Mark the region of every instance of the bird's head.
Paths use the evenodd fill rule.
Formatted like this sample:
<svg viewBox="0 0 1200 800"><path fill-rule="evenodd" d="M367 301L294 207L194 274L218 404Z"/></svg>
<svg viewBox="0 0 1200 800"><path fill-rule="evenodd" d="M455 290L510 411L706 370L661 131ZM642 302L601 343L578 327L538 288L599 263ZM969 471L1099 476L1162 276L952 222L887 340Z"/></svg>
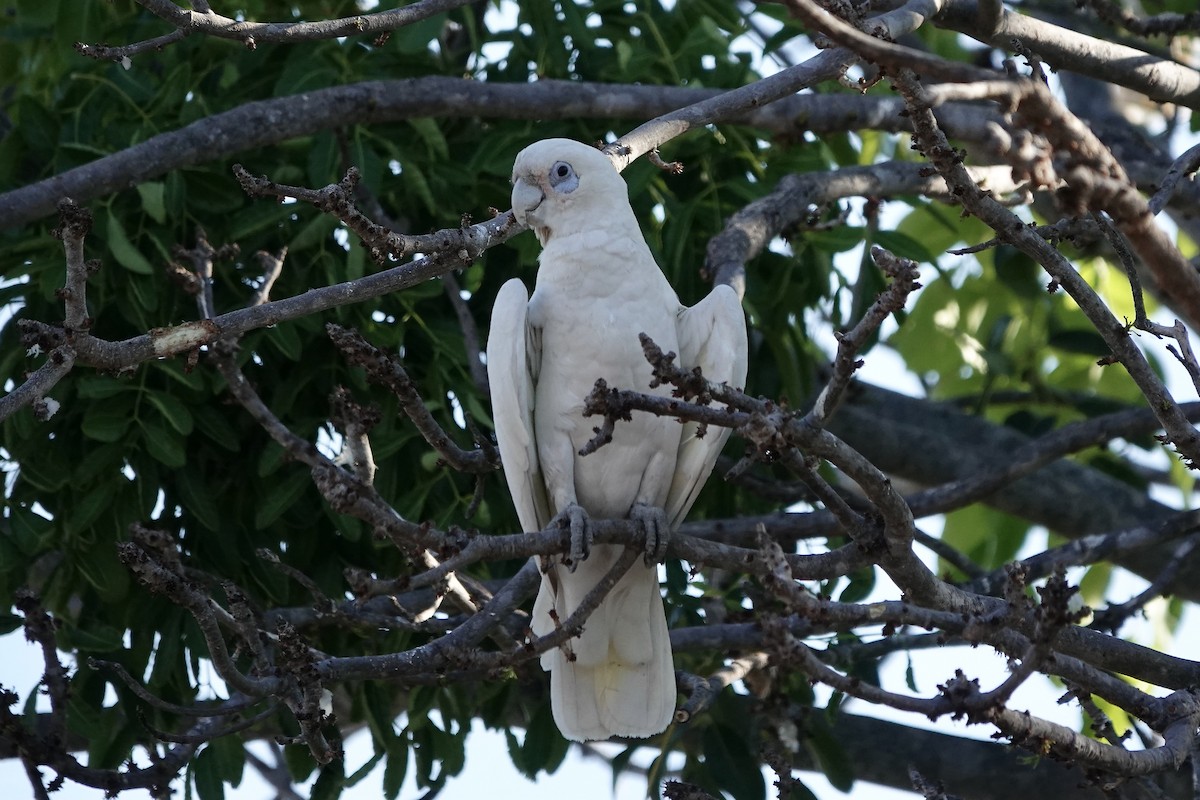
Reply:
<svg viewBox="0 0 1200 800"><path fill-rule="evenodd" d="M513 169L512 207L517 220L533 229L544 246L557 230L582 230L602 223L607 215L620 214L629 207L627 186L606 155L593 147L568 139L555 138L539 141L527 147L518 154Z"/></svg>

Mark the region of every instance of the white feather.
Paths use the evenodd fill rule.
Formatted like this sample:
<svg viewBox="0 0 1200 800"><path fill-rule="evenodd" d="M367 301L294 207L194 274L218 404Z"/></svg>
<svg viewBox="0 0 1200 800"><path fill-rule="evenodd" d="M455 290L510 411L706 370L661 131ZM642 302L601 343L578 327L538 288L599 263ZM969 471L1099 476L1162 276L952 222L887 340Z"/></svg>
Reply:
<svg viewBox="0 0 1200 800"><path fill-rule="evenodd" d="M628 202L626 186L607 158L592 148L569 140L551 139L526 147L514 164L513 212L536 232L543 246L536 288L531 298L517 279L504 284L494 307L487 357L495 423L505 473L523 528L540 531L558 512L575 502L594 518L626 518L636 503L663 508L673 529L682 521L707 477L729 432L713 429L701 440L694 426L643 413L617 425L612 442L586 458L577 453L592 436L596 421L582 416L582 402L598 377L617 387L646 390L652 377L637 336L645 331L662 349L678 351L683 367L700 366L708 378L741 386L746 372L746 324L735 292L722 286L694 308L684 308L653 259ZM656 568L638 562L587 620L583 633L563 648L544 653L541 665L551 672L551 697L555 721L566 738L582 741L618 736L647 737L664 730L675 709L674 669ZM621 554L621 547L597 545L573 574L557 564L544 573L531 627L538 636L554 630L553 610L560 621L567 618Z"/></svg>

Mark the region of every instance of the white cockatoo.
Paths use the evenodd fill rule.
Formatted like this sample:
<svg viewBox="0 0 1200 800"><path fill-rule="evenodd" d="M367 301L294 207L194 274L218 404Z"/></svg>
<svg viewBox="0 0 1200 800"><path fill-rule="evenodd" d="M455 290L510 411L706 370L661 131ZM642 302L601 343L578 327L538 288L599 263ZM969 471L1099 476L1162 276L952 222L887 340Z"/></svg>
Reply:
<svg viewBox="0 0 1200 800"><path fill-rule="evenodd" d="M583 401L599 377L613 387L646 390L653 377L638 340L646 332L664 351L675 351L683 368L700 367L709 380L742 386L747 368L746 327L739 297L730 286L720 285L695 307L684 308L654 260L629 203L627 186L607 157L592 147L567 139L546 139L522 150L513 167L512 207L517 219L535 232L543 248L532 298L519 278L507 281L496 298L486 352L497 438L506 477L524 531L540 531L559 516L572 530L572 562L545 568L530 627L542 636L566 619L621 555L620 545L591 545L586 533L588 518L633 519L646 528L648 559L634 564L587 620L580 637L542 655L542 667L550 672L553 716L564 737L581 742L614 736L647 737L665 730L675 710L676 682L656 563L665 551L668 533L679 525L711 471L729 430L715 427L700 437L696 425L646 413L617 424L611 442L586 457L578 453L592 437L596 421L583 416Z"/></svg>

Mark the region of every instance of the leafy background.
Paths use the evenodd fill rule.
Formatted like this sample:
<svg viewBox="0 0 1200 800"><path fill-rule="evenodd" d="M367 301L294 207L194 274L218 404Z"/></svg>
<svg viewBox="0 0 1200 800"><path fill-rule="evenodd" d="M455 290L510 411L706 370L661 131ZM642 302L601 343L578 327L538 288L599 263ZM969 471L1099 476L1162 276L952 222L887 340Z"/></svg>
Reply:
<svg viewBox="0 0 1200 800"><path fill-rule="evenodd" d="M342 597L347 566L392 576L408 569L403 555L324 503L308 477L227 395L216 370L174 359L146 364L126 375L76 370L52 391L63 407L47 424L22 411L2 423L6 507L0 523L0 597L32 585L61 623L60 644L81 661L94 657L119 662L164 700L184 704L208 692L204 640L187 612L137 587L115 555L132 522L148 522L177 531L189 567L241 585L262 608L304 607L308 592L254 555L263 546L310 575L328 596ZM798 32L778 6L759 6L752 26L740 7L714 0L509 4L454 11L398 31L383 45L360 39L257 47L201 36L134 58L131 68L83 58L73 43L127 42L160 35L164 25L128 1L5 0L0 25L0 71L5 113L0 122L0 190L29 184L244 103L369 80L441 75L512 84L541 79L730 88L746 84L791 55L782 45ZM892 351L931 398L958 400L974 412L1032 434L1140 399L1126 373L1094 363L1107 350L1079 312L1023 255L1003 247L965 258L942 255L948 248L989 238L983 225L921 198L895 198L881 223L854 202L843 225L791 234L749 265L745 306L753 329L749 391L769 397L806 398L829 354L828 331L852 323L881 281L860 255L874 242L926 264L923 292L890 329L878 352ZM355 124L179 169L89 204L96 221L86 249L104 265L88 286L94 334L113 341L196 318L195 302L167 279L164 267L203 230L211 243L238 243L241 255L218 266L214 289L218 313L245 305L261 273L254 252L289 250L275 298L358 277L378 268L332 218L300 205L247 199L230 173L235 161L281 182L321 187L355 164L383 208L408 232L442 229L506 206L514 155L532 140L557 135L591 142L624 132L644 120L411 119L393 123ZM470 379L464 337L442 285L437 280L382 299L251 332L241 342L239 362L270 408L304 439L330 441L328 396L340 384L383 410L373 437L380 493L408 518L506 533L520 529L500 478L489 480L483 503L468 519L474 480L441 467L391 398L338 358L322 331L326 321L357 328L375 345L400 353L435 416L468 446L461 415L488 429L488 405ZM671 143L666 155L687 165L684 174L670 177L642 161L626 171L631 197L655 255L686 303L704 296L704 247L729 217L788 174L915 157L902 138L876 133L780 136L721 124ZM465 733L474 717L507 732L512 763L529 776L557 767L566 754L538 685L513 681L401 692L374 682L346 687L344 719L369 727L383 771L383 795L394 798L406 773L427 787L463 769ZM64 256L47 220L0 233L0 381L9 387L37 364L19 344L15 319L59 320ZM743 695L727 694L680 745L689 757L682 777L741 798L763 796ZM71 729L90 743L89 764L115 768L147 735L128 689L82 668L73 681ZM947 516L944 538L986 567L1003 564L1027 542L1028 524L978 506ZM527 235L490 251L458 277L476 322L485 331L495 291L513 274L532 284L537 244ZM243 746L231 737L205 748L190 769L197 797L213 800L243 772ZM359 12L354 2L245 0L238 7L246 19L333 18ZM383 653L413 645L406 635L324 626L313 644L331 653ZM765 512L774 504L718 484L707 490L693 516L713 518ZM1132 316L1121 271L1096 255L1077 253L1084 274L1120 313ZM683 568L672 564L666 576L673 623L700 620L697 593L685 594ZM1102 451L1082 457L1134 484L1142 480L1125 452ZM836 741L814 741L835 785L850 785ZM957 37L924 29L917 35L934 52L964 57ZM332 797L349 778L338 764L323 771L312 796ZM848 601L872 591L872 575L824 587ZM297 781L311 777L316 766L302 748L288 747L287 763ZM681 657L680 667L701 674L719 665L717 655ZM144 707L149 723L168 730L181 721ZM490 564L478 577L509 576L517 564ZM1108 583L1105 567L1086 586L1098 598ZM814 209L814 222L836 218L839 208ZM7 613L0 623L14 631L20 619ZM738 595L716 599L736 611Z"/></svg>

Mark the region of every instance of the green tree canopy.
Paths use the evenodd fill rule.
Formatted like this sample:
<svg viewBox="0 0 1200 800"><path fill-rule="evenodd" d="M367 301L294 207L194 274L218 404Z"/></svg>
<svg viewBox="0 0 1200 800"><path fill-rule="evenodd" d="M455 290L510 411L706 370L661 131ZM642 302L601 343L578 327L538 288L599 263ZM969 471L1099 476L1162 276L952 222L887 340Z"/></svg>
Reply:
<svg viewBox="0 0 1200 800"><path fill-rule="evenodd" d="M679 396L667 405L628 385L592 397L598 430L648 412L734 428L718 472L671 543L663 581L680 692L677 719L659 738L628 742L612 769L645 762L650 796L810 797L796 770L821 770L842 790L860 781L966 797L1182 796L1200 716L1200 667L1172 654L1172 634L1200 596L1194 487L1200 366L1190 346L1200 318L1198 151L1189 145L1200 94L1194 3L1028 0L1006 10L995 0L747 4L712 1L367 2L3 0L0 24L0 455L5 475L0 557L4 629L41 646L46 672L36 692L11 686L1 665L0 754L23 761L37 797L64 783L215 799L242 778L249 740L272 742L291 779L330 799L379 765L385 798L396 797L406 773L435 791L463 770L472 720L506 732L513 763L530 778L559 767L569 749L552 722L538 654L579 633L587 607L542 638L529 633L537 561L566 552L564 531L521 532L499 468L481 353L494 296L507 278L535 279L537 243L507 212L513 156L534 140L558 135L601 145L620 170L657 261L687 305L723 282L742 293L751 339L747 387L710 386L651 351L647 357ZM1074 724L1011 699L1020 683L1051 679L1063 690ZM940 722L934 732L841 708L850 697ZM982 683L963 664L967 647L1008 658L1008 678ZM597 541L642 547L637 528L619 519L597 523ZM376 755L364 765L342 759L344 737L365 728ZM941 648L943 669L890 679L927 648ZM1161 638L1135 643L1128 622L1151 615ZM1000 742L962 739L952 719L974 722Z"/></svg>

